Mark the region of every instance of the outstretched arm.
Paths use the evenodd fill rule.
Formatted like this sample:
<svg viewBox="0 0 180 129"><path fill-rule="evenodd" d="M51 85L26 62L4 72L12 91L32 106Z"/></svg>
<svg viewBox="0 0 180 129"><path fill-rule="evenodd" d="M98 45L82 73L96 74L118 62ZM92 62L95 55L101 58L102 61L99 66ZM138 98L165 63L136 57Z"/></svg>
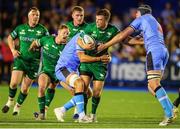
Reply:
<svg viewBox="0 0 180 129"><path fill-rule="evenodd" d="M143 45L144 43L144 42L142 38L138 38L134 37L136 38L131 38L128 42L128 44L133 45Z"/></svg>
<svg viewBox="0 0 180 129"><path fill-rule="evenodd" d="M130 27L127 27L126 29L119 33L109 41L107 43L103 44L98 47L98 51L101 51L108 48L109 47L113 45L121 42L122 41L134 32L134 29Z"/></svg>

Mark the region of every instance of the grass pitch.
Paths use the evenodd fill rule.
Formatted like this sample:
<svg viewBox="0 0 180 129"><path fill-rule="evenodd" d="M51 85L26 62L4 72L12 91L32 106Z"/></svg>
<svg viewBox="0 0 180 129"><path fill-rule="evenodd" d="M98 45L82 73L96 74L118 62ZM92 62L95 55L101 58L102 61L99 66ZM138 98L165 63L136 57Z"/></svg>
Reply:
<svg viewBox="0 0 180 129"><path fill-rule="evenodd" d="M54 98L48 111L48 115L47 120L42 121L38 121L33 118L33 112L38 111L37 94L37 88L31 88L28 96L21 108L20 116L12 116L12 107L7 114L4 114L0 111L0 128L159 128L158 124L163 118L163 111L160 105L156 99L146 92L138 91L122 91L108 90L104 90L102 95L100 104L97 113L98 123L83 124L75 123L72 119L73 110L68 111L65 117L65 122L63 123L57 122L53 110L54 108L62 106L65 102L69 100L71 97L69 93L63 89L59 88L57 90ZM8 91L8 86L0 86L0 110L3 106L7 102ZM180 128L180 116L175 122L166 128ZM177 93L168 93L169 97L173 100L177 97ZM89 100L88 108L88 112L90 112L91 106L91 100ZM19 92L18 90L16 97L16 99Z"/></svg>

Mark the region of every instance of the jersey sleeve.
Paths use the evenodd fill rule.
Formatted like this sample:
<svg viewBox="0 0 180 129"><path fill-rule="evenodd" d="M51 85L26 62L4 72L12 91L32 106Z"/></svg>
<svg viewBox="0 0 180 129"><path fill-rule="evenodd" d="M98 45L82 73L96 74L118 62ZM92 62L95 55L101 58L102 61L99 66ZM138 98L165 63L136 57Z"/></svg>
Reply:
<svg viewBox="0 0 180 129"><path fill-rule="evenodd" d="M130 27L132 27L135 31L140 29L141 21L141 19L139 18L135 19L130 25Z"/></svg>
<svg viewBox="0 0 180 129"><path fill-rule="evenodd" d="M18 25L10 34L13 39L16 39L18 37L18 33L19 27Z"/></svg>
<svg viewBox="0 0 180 129"><path fill-rule="evenodd" d="M45 29L45 36L49 36L50 35L48 30L46 30L48 29L44 27Z"/></svg>

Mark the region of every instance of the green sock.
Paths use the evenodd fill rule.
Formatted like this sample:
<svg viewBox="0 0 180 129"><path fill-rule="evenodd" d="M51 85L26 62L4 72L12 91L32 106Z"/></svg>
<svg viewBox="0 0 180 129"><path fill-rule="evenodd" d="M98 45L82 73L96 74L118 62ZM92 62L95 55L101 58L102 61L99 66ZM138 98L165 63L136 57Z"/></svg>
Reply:
<svg viewBox="0 0 180 129"><path fill-rule="evenodd" d="M27 94L24 94L20 91L17 101L18 104L21 105L22 105L22 104L26 98L27 96Z"/></svg>
<svg viewBox="0 0 180 129"><path fill-rule="evenodd" d="M54 97L55 91L55 89L52 89L48 88L46 94L45 98L46 102L45 105L49 107L50 104Z"/></svg>
<svg viewBox="0 0 180 129"><path fill-rule="evenodd" d="M40 112L41 113L45 113L45 103L46 99L45 101L45 96L41 97L38 97L38 101Z"/></svg>
<svg viewBox="0 0 180 129"><path fill-rule="evenodd" d="M92 114L96 114L96 112L98 105L100 101L100 97L92 97Z"/></svg>
<svg viewBox="0 0 180 129"><path fill-rule="evenodd" d="M9 88L9 97L14 98L16 94L17 90L17 88L13 89L10 87Z"/></svg>
<svg viewBox="0 0 180 129"><path fill-rule="evenodd" d="M87 112L87 105L88 101L87 94L84 93L83 95L84 97L84 111L86 115Z"/></svg>

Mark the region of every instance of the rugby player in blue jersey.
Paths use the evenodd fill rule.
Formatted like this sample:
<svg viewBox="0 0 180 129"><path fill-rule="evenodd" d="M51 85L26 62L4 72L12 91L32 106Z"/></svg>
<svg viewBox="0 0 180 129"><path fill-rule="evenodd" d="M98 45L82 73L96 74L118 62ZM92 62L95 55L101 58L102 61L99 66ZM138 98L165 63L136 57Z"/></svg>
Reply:
<svg viewBox="0 0 180 129"><path fill-rule="evenodd" d="M162 106L165 113L165 119L162 119L164 120L158 124L161 126L165 126L173 122L174 117L173 110L173 105L170 100L166 92L162 86L161 86L160 82L168 60L169 54L164 42L163 33L161 26L153 16L151 15L152 11L151 7L148 5L142 5L137 9L136 18L129 26L124 30L116 35L113 39L106 43L101 45L98 47L98 51L101 51L111 46L124 40L129 36L136 31L141 31L141 34L143 38L147 56L146 57L146 69L148 82L148 86L150 90L154 92L156 97Z"/></svg>
<svg viewBox="0 0 180 129"><path fill-rule="evenodd" d="M67 84L71 86L75 89L75 93L71 100L67 102L64 106L59 108L55 108L54 111L58 121L63 122L64 122L63 116L64 117L66 111L75 106L77 107L77 112L79 116L78 121L78 122L82 123L86 123L91 122L91 119L85 115L84 108L84 99L83 94L84 88L84 84L83 80L79 77L78 70L78 69L80 62L97 62L102 61L100 62L108 63L110 59L111 58L107 55L105 55L98 57L93 57L85 54L84 50L91 50L95 48L95 41L89 36L83 33L78 33L69 41L63 50L59 59L56 66L55 70L56 76L60 82L61 81L66 82Z"/></svg>

